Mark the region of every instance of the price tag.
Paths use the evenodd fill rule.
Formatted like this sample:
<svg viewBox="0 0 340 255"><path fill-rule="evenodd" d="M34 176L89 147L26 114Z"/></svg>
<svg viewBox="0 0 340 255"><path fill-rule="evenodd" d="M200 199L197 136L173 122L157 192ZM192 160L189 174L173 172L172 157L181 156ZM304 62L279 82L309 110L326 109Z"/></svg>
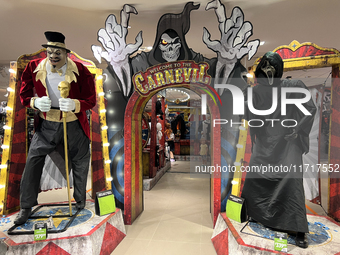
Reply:
<svg viewBox="0 0 340 255"><path fill-rule="evenodd" d="M96 195L95 204L95 208L96 214L100 216L112 213L116 211L115 201L114 196L112 192L112 190L107 190L105 191L97 192Z"/></svg>
<svg viewBox="0 0 340 255"><path fill-rule="evenodd" d="M45 223L36 223L34 229L34 241L46 240L47 236L47 224Z"/></svg>
<svg viewBox="0 0 340 255"><path fill-rule="evenodd" d="M288 251L287 238L287 233L277 232L275 232L274 241L274 250L277 251L286 252Z"/></svg>

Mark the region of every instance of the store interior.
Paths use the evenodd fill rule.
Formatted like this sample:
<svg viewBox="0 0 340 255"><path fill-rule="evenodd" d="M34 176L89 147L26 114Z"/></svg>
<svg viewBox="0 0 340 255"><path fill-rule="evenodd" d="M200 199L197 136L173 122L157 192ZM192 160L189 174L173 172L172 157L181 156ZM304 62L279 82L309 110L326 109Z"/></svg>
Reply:
<svg viewBox="0 0 340 255"><path fill-rule="evenodd" d="M151 97L134 94L136 101L140 100L143 109L125 109L130 98L121 95L120 87L116 83L113 91L104 85L109 84L107 76L101 74L103 95L98 101L98 108L94 112L98 118L98 130L97 137L103 173L95 176L89 171L87 186L87 199L91 200L95 199L95 191L94 180L101 179L102 189L116 185L115 202L118 209L122 210L125 219L132 214L134 218L125 224L126 236L111 254L218 254L211 240L216 222L213 200L214 190L210 173L193 176L192 165L211 165L214 147L211 138L211 110L208 106L202 114L202 97L196 90L179 84L160 89ZM42 32L48 30L57 30L65 33L67 46L84 59L89 61L101 72L105 72L110 63L106 61L100 62L93 55L90 45L98 45L97 37L98 29L104 26L106 17L112 13L119 17L123 3L114 3L108 4L100 1L96 4L85 1L85 3L65 1L51 2L24 0L19 4L0 0L4 7L0 12L0 19L6 24L15 11L17 20L10 29L3 26L0 30L6 40L0 50L0 156L2 160L4 150L10 148L4 141L13 109L8 106L10 96L13 91L13 70L10 66L22 55L37 52L45 40ZM297 41L301 43L311 42L323 49L340 49L338 33L334 32L330 33L328 28L337 24L338 11L333 0L322 4L316 0L304 0L300 2L275 0L270 3L259 0L251 1L225 1L226 11L229 16L233 7L238 4L245 14L246 20L250 20L254 28L252 38L258 38L261 42L257 52L252 59L244 58L239 62L250 72L253 65L264 53ZM331 103L332 67L326 67L312 68L308 66L300 70L285 71L281 79L298 79L304 82L318 104L318 130L313 135L316 142L309 156L316 159L318 164L330 164L330 128L332 109ZM165 1L154 3L137 0L138 15L131 15L129 21L129 34L126 41L133 42L139 31L143 31L143 44L135 54L151 52L155 36L155 27L160 16L169 11L175 13L182 11L185 2L175 2L170 4ZM186 35L188 45L206 58L216 58L216 52L211 51L202 41L202 27L208 28L213 37L219 38L218 23L214 12L204 10L206 3L201 3L200 10L191 13L191 31ZM307 213L327 217L329 205L329 176L327 172L320 172L318 179L319 192L317 200L306 200ZM39 203L55 203L67 201L66 187L58 187L39 193ZM26 151L34 133L34 111L27 108L25 122ZM62 14L63 22L50 16L49 12L51 8ZM137 169L142 173L134 175L127 182L124 176ZM205 159L201 155L201 144L206 144L208 149ZM127 152L128 147L132 156L131 165L126 165ZM23 23L37 30L32 37ZM131 125L124 126L126 118L138 112L131 120ZM167 127L173 134L172 143L167 141ZM218 200L219 207L225 212L225 204ZM247 81L251 85L254 78L250 74ZM108 132L102 136L104 125ZM145 190L145 183L151 183L149 188ZM96 81L99 75L92 73ZM10 208L12 214L17 205ZM7 138L12 144L13 137ZM22 36L27 40L23 44ZM126 141L127 134L131 136ZM131 208L137 211L131 213ZM221 188L217 193L222 194ZM272 22L278 20L285 22Z"/></svg>

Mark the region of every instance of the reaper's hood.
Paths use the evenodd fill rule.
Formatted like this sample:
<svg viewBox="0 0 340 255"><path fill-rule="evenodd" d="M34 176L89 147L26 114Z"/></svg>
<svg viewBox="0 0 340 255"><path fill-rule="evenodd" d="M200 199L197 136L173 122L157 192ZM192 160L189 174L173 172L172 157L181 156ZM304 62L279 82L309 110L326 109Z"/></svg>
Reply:
<svg viewBox="0 0 340 255"><path fill-rule="evenodd" d="M265 65L267 60L275 69L274 82L275 83L271 86L278 86L280 83L281 78L283 74L283 61L281 57L278 53L274 52L267 52L262 58L255 71L255 76L257 80L258 83L264 85L270 85L268 79L266 75L263 71L262 69Z"/></svg>
<svg viewBox="0 0 340 255"><path fill-rule="evenodd" d="M169 13L163 15L160 19L157 26L157 32L155 40L153 47L148 56L148 60L151 65L156 65L163 62L166 62L162 57L158 46L160 41L161 35L168 30L172 30L176 32L181 41L181 51L180 55L179 60L189 60L193 57L187 45L185 38L185 34L189 31L190 25L190 11L200 8L200 4L194 5L193 2L188 2L185 6L183 11L179 14L175 14Z"/></svg>

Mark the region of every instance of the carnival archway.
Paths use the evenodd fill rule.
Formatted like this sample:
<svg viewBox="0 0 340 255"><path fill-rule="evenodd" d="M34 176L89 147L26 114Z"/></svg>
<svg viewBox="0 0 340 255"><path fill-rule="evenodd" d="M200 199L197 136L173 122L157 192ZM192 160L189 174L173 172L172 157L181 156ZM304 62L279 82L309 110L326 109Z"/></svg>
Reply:
<svg viewBox="0 0 340 255"><path fill-rule="evenodd" d="M156 93L165 88L164 86L153 91L145 97L141 96L138 92L135 91L130 98L125 111L124 134L125 141L124 156L124 218L125 224L132 224L133 222L143 210L144 206L143 195L143 179L142 156L142 144L141 137L142 129L141 124L142 114L146 104ZM211 177L211 204L213 221L215 224L219 211L220 213L221 193L221 182L220 173L214 173ZM220 132L216 129L210 129L213 130L211 137L212 148L211 163L213 165L220 164L221 159L220 142ZM191 90L201 96L204 92L204 90L209 90L210 85L194 84L179 84L166 87L183 87ZM218 119L220 115L218 105L210 98L208 98L207 103L210 113L213 118Z"/></svg>

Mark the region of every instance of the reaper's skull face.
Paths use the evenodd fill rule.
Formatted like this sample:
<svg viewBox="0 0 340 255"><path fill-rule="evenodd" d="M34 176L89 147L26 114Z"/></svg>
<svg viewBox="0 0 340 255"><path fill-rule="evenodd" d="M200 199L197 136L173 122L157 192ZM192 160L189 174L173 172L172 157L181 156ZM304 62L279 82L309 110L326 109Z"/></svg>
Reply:
<svg viewBox="0 0 340 255"><path fill-rule="evenodd" d="M170 37L167 33L163 33L159 44L159 49L161 50L162 54L162 58L168 62L175 61L179 58L180 54L181 44L180 38L178 36L174 38Z"/></svg>
<svg viewBox="0 0 340 255"><path fill-rule="evenodd" d="M266 75L268 79L269 85L273 85L274 81L275 71L275 67L272 66L268 60L265 61L267 62L265 62L263 67L261 68L262 70Z"/></svg>

